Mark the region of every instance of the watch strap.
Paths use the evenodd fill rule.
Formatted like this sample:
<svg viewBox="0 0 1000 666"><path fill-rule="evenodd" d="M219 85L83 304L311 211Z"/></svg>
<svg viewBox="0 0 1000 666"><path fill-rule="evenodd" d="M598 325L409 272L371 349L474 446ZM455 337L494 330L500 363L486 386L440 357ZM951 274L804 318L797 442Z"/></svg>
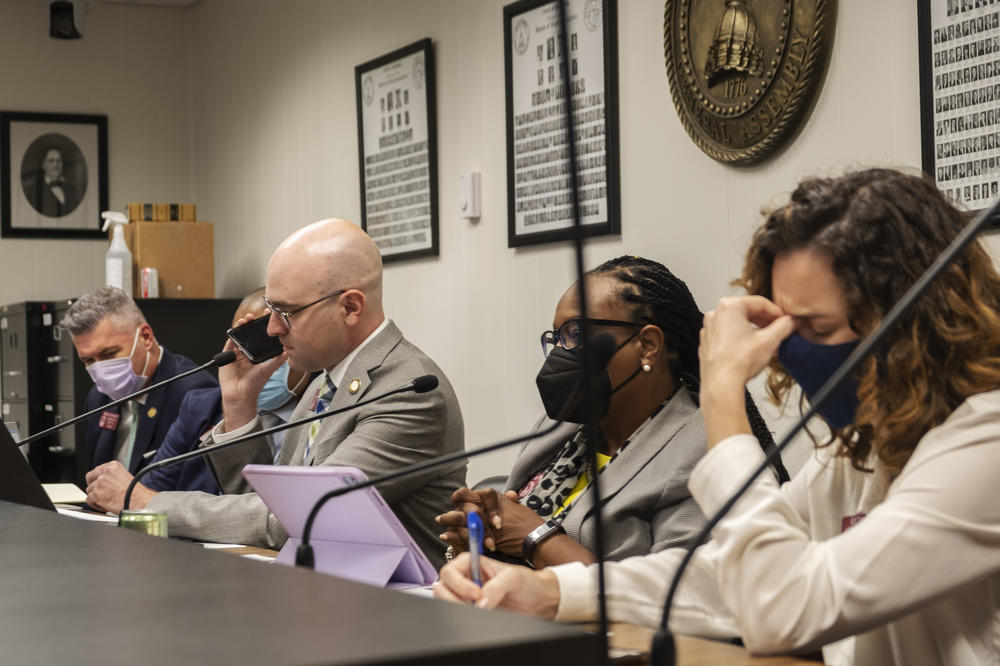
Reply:
<svg viewBox="0 0 1000 666"><path fill-rule="evenodd" d="M522 555L529 565L533 565L533 560L536 549L543 541L556 534L561 533L565 534L565 531L561 524L550 519L536 528L525 537L522 544Z"/></svg>

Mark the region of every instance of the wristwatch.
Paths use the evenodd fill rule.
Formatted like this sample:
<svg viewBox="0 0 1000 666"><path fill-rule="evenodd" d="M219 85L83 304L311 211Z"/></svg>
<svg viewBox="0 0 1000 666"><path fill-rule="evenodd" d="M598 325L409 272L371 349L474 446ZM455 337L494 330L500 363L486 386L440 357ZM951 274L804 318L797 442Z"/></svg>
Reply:
<svg viewBox="0 0 1000 666"><path fill-rule="evenodd" d="M533 565L533 559L534 553L539 544L548 538L559 533L566 534L562 525L552 520L549 520L540 525L525 537L522 544L522 555L529 565Z"/></svg>

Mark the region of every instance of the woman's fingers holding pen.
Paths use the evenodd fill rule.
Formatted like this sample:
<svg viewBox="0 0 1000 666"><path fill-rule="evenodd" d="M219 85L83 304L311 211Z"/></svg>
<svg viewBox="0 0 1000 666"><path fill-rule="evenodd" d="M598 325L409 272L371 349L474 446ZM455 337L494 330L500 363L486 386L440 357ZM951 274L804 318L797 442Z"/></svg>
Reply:
<svg viewBox="0 0 1000 666"><path fill-rule="evenodd" d="M471 559L468 553L462 553L440 570L440 578L434 586L434 597L451 601L467 603L478 602L481 597L481 588L471 579Z"/></svg>

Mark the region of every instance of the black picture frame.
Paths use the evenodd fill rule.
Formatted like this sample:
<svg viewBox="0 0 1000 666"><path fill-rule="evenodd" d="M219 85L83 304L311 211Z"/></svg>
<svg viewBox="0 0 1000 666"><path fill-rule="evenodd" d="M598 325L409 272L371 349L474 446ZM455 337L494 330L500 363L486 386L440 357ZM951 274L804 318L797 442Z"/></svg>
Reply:
<svg viewBox="0 0 1000 666"><path fill-rule="evenodd" d="M355 67L362 227L379 246L384 262L439 255L438 201L435 62L431 38L425 38Z"/></svg>
<svg viewBox="0 0 1000 666"><path fill-rule="evenodd" d="M974 211L985 209L1000 195L1000 5L986 0L918 0L918 13L922 168L941 190L958 204Z"/></svg>
<svg viewBox="0 0 1000 666"><path fill-rule="evenodd" d="M565 146L564 109L554 92L561 84L559 72L558 8L556 0L520 0L503 8L506 102L507 198L508 210L508 248L566 240L573 236L572 206L569 202L568 160L560 146ZM586 236L621 234L619 146L617 0L569 0L567 11L571 77L581 109L581 120L574 124L581 133L577 148L580 184L582 230ZM603 132L594 133L603 121ZM532 225L539 227L536 231L525 230Z"/></svg>
<svg viewBox="0 0 1000 666"><path fill-rule="evenodd" d="M3 111L0 115L0 235L6 238L104 238L100 213L108 208L107 115L96 115ZM48 169L59 178L46 177Z"/></svg>

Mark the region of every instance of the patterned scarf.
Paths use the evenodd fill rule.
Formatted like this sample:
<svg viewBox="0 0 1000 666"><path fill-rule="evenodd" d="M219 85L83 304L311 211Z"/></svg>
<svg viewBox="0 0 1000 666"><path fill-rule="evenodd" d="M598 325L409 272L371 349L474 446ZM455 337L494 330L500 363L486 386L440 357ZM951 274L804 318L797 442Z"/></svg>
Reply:
<svg viewBox="0 0 1000 666"><path fill-rule="evenodd" d="M518 498L520 502L537 513L542 518L550 518L566 500L588 466L588 452L583 429L579 429L576 433L553 458L548 465L530 479L519 491Z"/></svg>
<svg viewBox="0 0 1000 666"><path fill-rule="evenodd" d="M528 480L518 493L519 502L536 512L540 517L548 519L554 515L572 493L581 476L586 473L590 479L589 465L590 461L584 428L580 428L574 435L553 458L547 466ZM676 391L656 409L618 450L608 463L600 468L599 474L624 450L635 436L652 422L657 415L676 394ZM555 518L559 522L570 512L568 507Z"/></svg>

